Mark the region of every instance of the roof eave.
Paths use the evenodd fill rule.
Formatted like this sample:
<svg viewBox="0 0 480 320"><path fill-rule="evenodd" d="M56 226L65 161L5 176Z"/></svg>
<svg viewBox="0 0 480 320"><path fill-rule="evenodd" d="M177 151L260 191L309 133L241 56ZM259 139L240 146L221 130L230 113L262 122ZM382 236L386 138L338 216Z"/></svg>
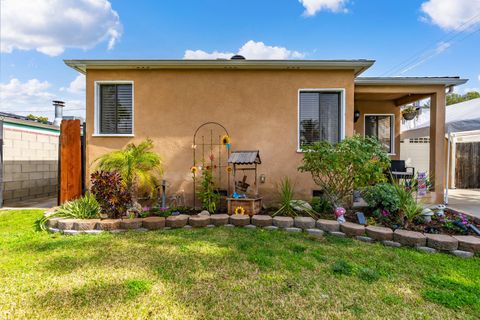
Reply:
<svg viewBox="0 0 480 320"><path fill-rule="evenodd" d="M355 79L355 85L375 85L373 86L390 85L443 85L447 87L454 86L463 85L469 80L458 77L405 77L391 78L373 77L367 78L359 78Z"/></svg>

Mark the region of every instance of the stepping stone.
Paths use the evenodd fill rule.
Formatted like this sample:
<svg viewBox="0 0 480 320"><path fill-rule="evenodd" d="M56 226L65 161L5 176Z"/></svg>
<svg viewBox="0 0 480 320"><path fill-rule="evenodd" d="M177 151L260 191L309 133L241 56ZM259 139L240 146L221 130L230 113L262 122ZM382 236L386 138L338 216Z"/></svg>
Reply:
<svg viewBox="0 0 480 320"><path fill-rule="evenodd" d="M355 238L360 241L368 243L373 243L374 241L375 240L371 238L366 236L356 236Z"/></svg>
<svg viewBox="0 0 480 320"><path fill-rule="evenodd" d="M426 236L423 234L419 232L397 229L396 231L395 229L393 236L393 240L402 244L402 245L415 247L419 246L422 247L426 247Z"/></svg>
<svg viewBox="0 0 480 320"><path fill-rule="evenodd" d="M457 257L464 258L472 258L474 255L474 253L472 252L460 250L455 250L450 252Z"/></svg>
<svg viewBox="0 0 480 320"><path fill-rule="evenodd" d="M228 224L229 217L228 214L212 214L214 215L210 215L210 221L213 225L218 226L222 226L226 224Z"/></svg>
<svg viewBox="0 0 480 320"><path fill-rule="evenodd" d="M419 251L426 253L435 253L438 252L434 249L429 247L423 246L418 246L415 248Z"/></svg>
<svg viewBox="0 0 480 320"><path fill-rule="evenodd" d="M441 251L450 251L457 250L458 246L458 240L448 235L436 234L424 234L427 238L427 246Z"/></svg>
<svg viewBox="0 0 480 320"><path fill-rule="evenodd" d="M304 229L310 229L315 228L315 221L313 218L309 217L295 217L294 220L294 226L298 228Z"/></svg>
<svg viewBox="0 0 480 320"><path fill-rule="evenodd" d="M135 229L132 231L139 232L147 232L148 230L148 229L141 227L136 229Z"/></svg>
<svg viewBox="0 0 480 320"><path fill-rule="evenodd" d="M124 229L115 229L110 231L112 233L124 233L128 231Z"/></svg>
<svg viewBox="0 0 480 320"><path fill-rule="evenodd" d="M215 228L216 226L212 224L210 224L205 227L207 228Z"/></svg>
<svg viewBox="0 0 480 320"><path fill-rule="evenodd" d="M53 228L49 227L48 229L47 227L48 232L53 233L59 233L61 230L57 228Z"/></svg>
<svg viewBox="0 0 480 320"><path fill-rule="evenodd" d="M210 216L204 215L197 215L193 216L190 216L189 219L189 225L191 225L193 227L204 227L210 224Z"/></svg>
<svg viewBox="0 0 480 320"><path fill-rule="evenodd" d="M393 240L393 231L389 228L374 226L369 226L365 228L366 235L378 241Z"/></svg>
<svg viewBox="0 0 480 320"><path fill-rule="evenodd" d="M340 225L336 220L332 220L320 219L316 221L316 227L324 231L329 232L339 232L340 230Z"/></svg>
<svg viewBox="0 0 480 320"><path fill-rule="evenodd" d="M63 230L63 234L66 235L77 235L82 233L82 231L72 230Z"/></svg>
<svg viewBox="0 0 480 320"><path fill-rule="evenodd" d="M458 249L460 250L472 252L477 253L475 252L480 252L480 239L479 237L471 236L453 236L458 242Z"/></svg>
<svg viewBox="0 0 480 320"><path fill-rule="evenodd" d="M264 227L265 230L274 231L274 230L278 230L278 227L271 225L273 226L268 226Z"/></svg>
<svg viewBox="0 0 480 320"><path fill-rule="evenodd" d="M248 215L244 215L234 214L229 217L229 222L235 226L245 226L249 224L250 224L250 216Z"/></svg>
<svg viewBox="0 0 480 320"><path fill-rule="evenodd" d="M346 234L342 232L338 231L334 231L330 232L330 236L331 235L338 237L345 238L346 236Z"/></svg>
<svg viewBox="0 0 480 320"><path fill-rule="evenodd" d="M252 224L256 226L261 227L271 226L272 224L272 217L268 215L253 215L251 219L252 220Z"/></svg>
<svg viewBox="0 0 480 320"><path fill-rule="evenodd" d="M165 227L165 218L163 217L152 216L143 219L143 225L142 223L143 228L145 228L149 230L156 230L161 229Z"/></svg>
<svg viewBox="0 0 480 320"><path fill-rule="evenodd" d="M80 231L87 230L94 230L96 225L100 220L98 219L85 219L83 220L76 220L73 225L73 229L76 230Z"/></svg>
<svg viewBox="0 0 480 320"><path fill-rule="evenodd" d="M186 225L181 228L185 229L190 229L194 228L190 225Z"/></svg>
<svg viewBox="0 0 480 320"><path fill-rule="evenodd" d="M244 228L249 229L255 229L258 227L252 224L250 224L245 226L244 227Z"/></svg>
<svg viewBox="0 0 480 320"><path fill-rule="evenodd" d="M401 243L389 240L385 240L381 242L383 243L382 244L386 246L399 248L400 246L401 248Z"/></svg>
<svg viewBox="0 0 480 320"><path fill-rule="evenodd" d="M84 233L87 234L100 234L104 232L103 230L85 230Z"/></svg>
<svg viewBox="0 0 480 320"><path fill-rule="evenodd" d="M308 234L314 237L321 238L319 237L323 237L324 233L324 231L319 229L314 228L310 228L305 230Z"/></svg>
<svg viewBox="0 0 480 320"><path fill-rule="evenodd" d="M232 224L225 224L224 227L231 228L236 227Z"/></svg>
<svg viewBox="0 0 480 320"><path fill-rule="evenodd" d="M284 231L291 233L298 233L302 232L302 229L294 227L289 227L284 229L286 230Z"/></svg>
<svg viewBox="0 0 480 320"><path fill-rule="evenodd" d="M58 221L66 218L59 217L55 217L55 218L48 219L46 223L46 226L52 228L58 228Z"/></svg>
<svg viewBox="0 0 480 320"><path fill-rule="evenodd" d="M179 228L184 227L187 225L189 217L188 215L180 214L181 215L174 216L170 216L166 218L166 226L168 227L175 228Z"/></svg>
<svg viewBox="0 0 480 320"><path fill-rule="evenodd" d="M284 216L274 216L272 220L273 226L275 226L281 228L286 228L293 227L294 223L293 218Z"/></svg>
<svg viewBox="0 0 480 320"><path fill-rule="evenodd" d="M141 218L134 218L132 219L125 219L120 221L120 228L128 230L141 228L143 223L143 219Z"/></svg>
<svg viewBox="0 0 480 320"><path fill-rule="evenodd" d="M100 220L96 225L96 229L101 230L109 231L113 230L120 229L120 224L121 220L117 219L106 219L104 220Z"/></svg>
<svg viewBox="0 0 480 320"><path fill-rule="evenodd" d="M58 229L63 230L71 230L73 229L73 225L76 220L77 219L64 219L66 218L58 220L57 227Z"/></svg>
<svg viewBox="0 0 480 320"><path fill-rule="evenodd" d="M357 224L349 222L344 222L346 223L340 224L340 230L348 236L350 237L361 236L365 234L365 227L362 225Z"/></svg>

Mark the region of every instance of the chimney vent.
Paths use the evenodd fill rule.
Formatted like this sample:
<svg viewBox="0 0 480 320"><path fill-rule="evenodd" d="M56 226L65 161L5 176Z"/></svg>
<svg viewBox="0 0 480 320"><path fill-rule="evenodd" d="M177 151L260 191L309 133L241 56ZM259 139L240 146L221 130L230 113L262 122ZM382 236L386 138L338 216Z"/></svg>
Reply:
<svg viewBox="0 0 480 320"><path fill-rule="evenodd" d="M57 126L60 126L63 116L63 109L65 106L65 102L56 100L53 101L53 105L55 108L55 118L53 124Z"/></svg>
<svg viewBox="0 0 480 320"><path fill-rule="evenodd" d="M232 60L246 60L246 58L244 56L240 55L235 55L230 58Z"/></svg>

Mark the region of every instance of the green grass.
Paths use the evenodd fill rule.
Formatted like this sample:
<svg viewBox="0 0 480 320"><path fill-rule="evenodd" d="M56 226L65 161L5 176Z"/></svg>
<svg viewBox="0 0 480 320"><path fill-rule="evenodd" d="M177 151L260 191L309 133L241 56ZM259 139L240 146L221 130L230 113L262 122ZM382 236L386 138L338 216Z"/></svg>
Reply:
<svg viewBox="0 0 480 320"><path fill-rule="evenodd" d="M0 319L266 319L477 319L480 312L480 261L478 257L466 260L443 254L428 255L411 249L398 249L333 237L316 240L305 235L273 231L224 228L158 231L158 232L69 236L56 235L35 231L34 221L42 216L39 210L0 211Z"/></svg>

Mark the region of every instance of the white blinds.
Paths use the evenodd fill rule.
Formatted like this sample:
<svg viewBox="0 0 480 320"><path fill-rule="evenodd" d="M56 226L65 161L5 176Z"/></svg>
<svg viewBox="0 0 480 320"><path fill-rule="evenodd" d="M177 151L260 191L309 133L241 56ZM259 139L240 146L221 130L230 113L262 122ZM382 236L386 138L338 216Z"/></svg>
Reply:
<svg viewBox="0 0 480 320"><path fill-rule="evenodd" d="M132 132L132 84L102 84L100 87L100 133L107 134L131 134Z"/></svg>

